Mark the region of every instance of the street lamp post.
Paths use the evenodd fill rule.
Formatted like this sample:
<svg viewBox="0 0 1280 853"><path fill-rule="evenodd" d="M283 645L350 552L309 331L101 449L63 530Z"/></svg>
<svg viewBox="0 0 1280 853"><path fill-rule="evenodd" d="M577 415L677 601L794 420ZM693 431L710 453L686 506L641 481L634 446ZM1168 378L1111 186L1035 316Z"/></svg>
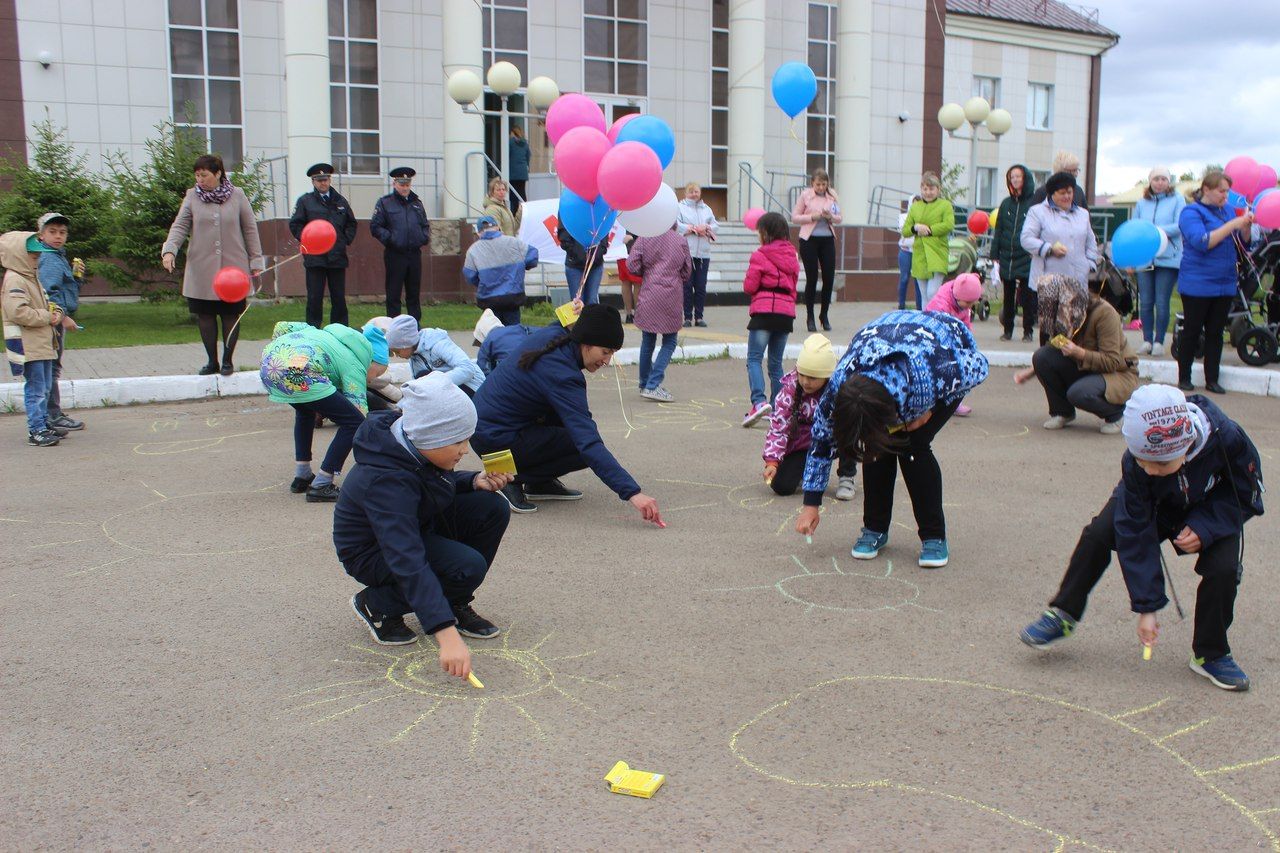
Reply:
<svg viewBox="0 0 1280 853"><path fill-rule="evenodd" d="M984 126L997 143L1002 135L1012 128L1012 116L1006 109L993 109L985 98L974 96L964 104L948 103L939 109L936 119L952 138L966 139L955 132L966 122L970 125L970 132L967 138L970 143L969 164L971 195L970 199L973 207L977 208L976 144L978 140L978 129Z"/></svg>
<svg viewBox="0 0 1280 853"><path fill-rule="evenodd" d="M500 110L487 110L475 105L484 92L479 77L470 69L462 69L450 76L447 82L447 93L461 108L464 113L500 117L499 171L504 180L508 180L508 138L510 130L510 117L541 118L560 94L557 84L549 77L541 76L531 79L525 93L535 112L514 112L509 109L509 98L518 92L522 83L519 69L508 61L498 61L489 68L486 77L489 87L501 100Z"/></svg>

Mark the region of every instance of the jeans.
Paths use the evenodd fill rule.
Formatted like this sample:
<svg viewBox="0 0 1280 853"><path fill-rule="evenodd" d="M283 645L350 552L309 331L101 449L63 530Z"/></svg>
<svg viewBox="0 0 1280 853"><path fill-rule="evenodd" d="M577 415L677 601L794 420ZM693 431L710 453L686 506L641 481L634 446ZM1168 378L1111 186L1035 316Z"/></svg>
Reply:
<svg viewBox="0 0 1280 853"><path fill-rule="evenodd" d="M28 431L32 433L41 432L47 428L48 412L48 396L53 380L54 361L50 359L26 361L23 366L24 386L23 390L24 402Z"/></svg>
<svg viewBox="0 0 1280 853"><path fill-rule="evenodd" d="M898 255L899 278L898 285L898 306L900 310L905 309L908 284L912 281L911 274L911 267L913 256L912 252L900 249ZM924 304L921 297L921 290L917 282L915 286L915 301L917 310L922 310Z"/></svg>
<svg viewBox="0 0 1280 853"><path fill-rule="evenodd" d="M658 351L656 360L653 356L658 334L643 330L639 358L639 385L641 390L655 390L661 385L668 365L677 343L678 333L663 334L661 346Z"/></svg>
<svg viewBox="0 0 1280 853"><path fill-rule="evenodd" d="M803 264L806 276L805 301L809 318L812 319L819 271L821 268L822 290L820 312L821 318L826 319L833 292L836 261L835 257L834 236L812 236L799 241L799 254Z"/></svg>
<svg viewBox="0 0 1280 853"><path fill-rule="evenodd" d="M1017 309L1019 305L1023 308L1022 327L1025 335L1030 335L1036 319L1036 294L1029 289L1026 277L1002 279L1003 297L1000 319L1005 333L1011 337L1014 329Z"/></svg>
<svg viewBox="0 0 1280 853"><path fill-rule="evenodd" d="M936 273L927 279L917 279L917 286L922 290L923 301L926 306L937 293L943 282L944 274L940 273Z"/></svg>
<svg viewBox="0 0 1280 853"><path fill-rule="evenodd" d="M345 299L345 286L346 268L316 267L309 267L304 270L307 296L305 315L306 322L313 327L323 328L323 303L325 288L327 283L331 302L330 311L330 322L348 326L349 315Z"/></svg>
<svg viewBox="0 0 1280 853"><path fill-rule="evenodd" d="M315 415L319 414L335 423L338 429L328 448L320 467L322 471L335 475L340 472L350 452L355 433L366 417L339 392L322 399L303 403L289 403L295 410L294 440L295 444L295 461L308 463L312 458L312 441L315 425Z"/></svg>
<svg viewBox="0 0 1280 853"><path fill-rule="evenodd" d="M1183 330L1179 345L1179 381L1190 383L1199 334L1204 331L1204 378L1206 383L1214 383L1218 381L1223 342L1223 334L1234 297L1230 296L1200 297L1185 295L1181 298L1183 302Z"/></svg>
<svg viewBox="0 0 1280 853"><path fill-rule="evenodd" d="M495 308L489 308L504 326L520 325L521 321L521 305L507 307Z"/></svg>
<svg viewBox="0 0 1280 853"><path fill-rule="evenodd" d="M749 330L746 366L752 406L762 403L766 401L762 361L767 347L768 355L768 370L770 381L770 393L767 399L771 405L779 390L783 374L783 356L790 332L773 332L766 330Z"/></svg>
<svg viewBox="0 0 1280 853"><path fill-rule="evenodd" d="M905 433L907 445L898 452L887 452L874 461L863 461L864 500L864 527L876 532L888 533L892 522L893 498L897 472L900 467L909 493L920 540L946 539L942 473L931 446L932 440L951 417L958 405L959 401L946 405L935 405L929 421L919 428Z"/></svg>
<svg viewBox="0 0 1280 853"><path fill-rule="evenodd" d="M1213 542L1198 555L1194 571L1201 576L1195 605L1192 647L1195 655L1210 661L1231 653L1226 634L1233 620L1234 602L1243 568L1239 561L1241 533L1237 532ZM1058 592L1050 604L1078 621L1083 617L1089 594L1109 565L1116 546L1114 524L1115 499L1111 498L1093 520L1084 528L1072 555ZM1161 540L1174 537L1182 530L1180 525L1175 529L1158 529Z"/></svg>
<svg viewBox="0 0 1280 853"><path fill-rule="evenodd" d="M801 484L808 453L806 449L791 452L780 460L770 486L774 493L781 496L789 496L795 494ZM837 477L856 477L857 464L840 459L837 469Z"/></svg>
<svg viewBox="0 0 1280 853"><path fill-rule="evenodd" d="M1073 418L1078 408L1096 415L1108 422L1119 421L1124 413L1124 404L1109 403L1105 397L1105 380L1102 375L1082 370L1076 361L1051 345L1043 345L1033 355L1032 361L1036 376L1044 388L1050 415Z"/></svg>
<svg viewBox="0 0 1280 853"><path fill-rule="evenodd" d="M683 291L683 308L685 320L702 319L704 313L708 272L710 259L694 257L692 271L689 278L684 282Z"/></svg>
<svg viewBox="0 0 1280 853"><path fill-rule="evenodd" d="M55 330L55 336L56 356L52 364L52 374L47 399L47 419L51 421L64 415L60 402L60 393L59 382L62 372L62 358L64 350L64 340L66 331L59 325Z"/></svg>
<svg viewBox="0 0 1280 853"><path fill-rule="evenodd" d="M1170 308L1171 296L1176 283L1178 271L1176 268L1156 267L1151 270L1137 271L1137 279L1139 291L1139 311L1144 341L1148 343L1163 343L1170 324Z"/></svg>
<svg viewBox="0 0 1280 853"><path fill-rule="evenodd" d="M599 302L599 291L603 268L601 259L597 258L582 289L581 298L584 304L595 304ZM578 296L578 289L583 277L583 269L566 266L565 271L566 280L568 284L571 298Z"/></svg>

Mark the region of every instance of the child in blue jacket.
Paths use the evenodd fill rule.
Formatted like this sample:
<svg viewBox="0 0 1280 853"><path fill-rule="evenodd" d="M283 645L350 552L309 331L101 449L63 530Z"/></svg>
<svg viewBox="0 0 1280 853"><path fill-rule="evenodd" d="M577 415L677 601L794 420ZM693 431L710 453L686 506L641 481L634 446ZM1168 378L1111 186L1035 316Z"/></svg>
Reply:
<svg viewBox="0 0 1280 853"><path fill-rule="evenodd" d="M1071 635L1084 612L1088 595L1109 565L1112 551L1117 553L1133 610L1138 616L1137 633L1143 646L1154 646L1158 635L1157 612L1167 604L1160 544L1169 539L1178 554L1198 554L1195 570L1201 577L1196 600L1190 669L1224 690L1248 691L1249 678L1233 660L1227 638L1243 564L1243 524L1262 512L1263 485L1258 452L1244 430L1204 396L1185 397L1180 390L1164 385L1149 385L1136 390L1125 406L1123 431L1128 448L1122 459L1122 478L1105 505L1082 533L1056 596L1041 617L1021 631L1022 642L1040 648Z"/></svg>
<svg viewBox="0 0 1280 853"><path fill-rule="evenodd" d="M83 429L84 423L67 415L60 405L59 381L62 373L62 358L66 331L78 327L73 318L79 306L79 298L84 267L83 262L77 258L69 263L64 247L69 238L69 218L55 212L47 212L38 219L38 240L51 250L39 255L38 278L50 301L63 309L64 319L55 329L57 354L53 366L53 379L48 398L48 423L54 428L73 431Z"/></svg>
<svg viewBox="0 0 1280 853"><path fill-rule="evenodd" d="M473 398L486 377L477 365L449 336L447 331L437 328L419 328L418 321L409 315L400 315L393 318L386 334L387 342L392 355L409 359L412 377L417 378L432 372L441 372Z"/></svg>
<svg viewBox="0 0 1280 853"><path fill-rule="evenodd" d="M473 332L474 344L479 347L476 360L486 378L497 368L499 363L512 355L520 352L529 336L533 334L534 328L524 324L504 325L491 309L485 309Z"/></svg>

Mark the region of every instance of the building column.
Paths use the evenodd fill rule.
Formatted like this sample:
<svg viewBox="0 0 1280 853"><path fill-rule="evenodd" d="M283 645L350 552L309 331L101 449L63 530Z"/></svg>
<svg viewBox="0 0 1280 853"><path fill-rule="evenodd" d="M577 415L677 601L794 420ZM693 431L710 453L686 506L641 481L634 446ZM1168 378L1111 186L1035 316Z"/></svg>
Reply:
<svg viewBox="0 0 1280 853"><path fill-rule="evenodd" d="M470 215L466 206L467 192L470 187L473 204L479 204L484 195L484 171L482 158L473 158L469 167L466 158L467 152L484 150L484 121L482 116L465 113L443 90L443 181L441 206L446 218L466 218ZM460 69L470 69L484 79L482 14L480 4L472 0L443 0L442 48L444 80Z"/></svg>
<svg viewBox="0 0 1280 853"><path fill-rule="evenodd" d="M766 41L765 0L729 0L728 116L727 209L731 219L740 220L743 212L750 206L766 206L759 187L755 187L748 204L749 188L742 185L740 163L748 163L759 181L764 184L764 112L766 99L764 62Z"/></svg>
<svg viewBox="0 0 1280 853"><path fill-rule="evenodd" d="M288 172L286 177L290 206L294 198L312 190L311 182L304 173L314 163L330 161L332 155L329 77L328 13L326 0L291 0L284 4L284 19Z"/></svg>
<svg viewBox="0 0 1280 853"><path fill-rule="evenodd" d="M924 71L923 113L921 117L922 138L920 171L935 171L941 174L943 143L943 131L937 120L937 114L945 102L943 96L945 68L945 34L946 6L945 0L926 0L925 7L921 12L924 18L925 51L923 59Z"/></svg>
<svg viewBox="0 0 1280 853"><path fill-rule="evenodd" d="M840 0L837 17L835 96L836 136L834 180L839 188L846 223L854 224L866 221L870 189L870 168L872 117L872 52L873 0Z"/></svg>

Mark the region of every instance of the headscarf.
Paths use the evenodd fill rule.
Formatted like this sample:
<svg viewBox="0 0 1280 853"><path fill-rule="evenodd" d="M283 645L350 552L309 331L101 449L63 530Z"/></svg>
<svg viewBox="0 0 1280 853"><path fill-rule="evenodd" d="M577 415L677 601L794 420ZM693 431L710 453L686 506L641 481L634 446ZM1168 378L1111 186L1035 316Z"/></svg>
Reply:
<svg viewBox="0 0 1280 853"><path fill-rule="evenodd" d="M1090 299L1090 294L1086 284L1073 277L1055 274L1047 274L1037 279L1039 318L1041 330L1050 337L1059 334L1072 338L1084 324Z"/></svg>

